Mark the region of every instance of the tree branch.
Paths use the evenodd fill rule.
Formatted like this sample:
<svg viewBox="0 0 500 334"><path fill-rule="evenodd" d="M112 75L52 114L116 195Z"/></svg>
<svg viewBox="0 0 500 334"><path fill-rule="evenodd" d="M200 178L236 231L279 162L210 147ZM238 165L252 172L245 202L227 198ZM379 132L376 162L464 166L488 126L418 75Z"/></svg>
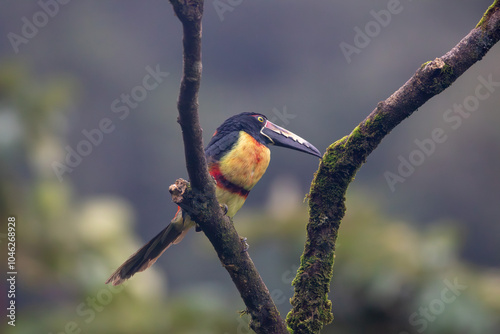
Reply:
<svg viewBox="0 0 500 334"><path fill-rule="evenodd" d="M198 95L201 79L202 70L201 53L201 22L203 11L203 1L171 1L175 11L183 26L183 74L178 102L178 106L179 114L178 121L181 126L185 150L186 166L190 180L193 186L198 189L203 189L204 185L208 184L211 178L206 167L207 166L203 146L202 129L200 125L198 114Z"/></svg>
<svg viewBox="0 0 500 334"><path fill-rule="evenodd" d="M307 238L304 251L301 257L301 264L294 281L295 293L291 301L293 307L287 317L287 324L296 333L318 333L324 325L332 322L331 302L328 298L329 288L333 272L335 244L339 227L345 212L345 194L357 171L363 164L368 156L389 132L431 98L448 87L469 68L483 57L500 38L500 0L495 0L476 27L451 50L443 56L425 64L398 90L384 101L380 102L375 110L352 131L350 135L339 140L328 147L312 182L309 197L309 222L307 226Z"/></svg>
<svg viewBox="0 0 500 334"><path fill-rule="evenodd" d="M247 252L243 248L240 238L228 217L224 216L215 196L215 185L208 171L198 114L198 94L201 78L202 67L201 56L201 22L203 11L203 0L170 0L177 15L183 26L184 65L178 104L179 116L178 121L181 126L185 149L186 165L192 187L184 180L177 180L176 184L170 187L173 199L199 225L214 247L222 264L226 268L238 290L252 318L250 326L256 333L287 333L286 326L270 296L269 292Z"/></svg>

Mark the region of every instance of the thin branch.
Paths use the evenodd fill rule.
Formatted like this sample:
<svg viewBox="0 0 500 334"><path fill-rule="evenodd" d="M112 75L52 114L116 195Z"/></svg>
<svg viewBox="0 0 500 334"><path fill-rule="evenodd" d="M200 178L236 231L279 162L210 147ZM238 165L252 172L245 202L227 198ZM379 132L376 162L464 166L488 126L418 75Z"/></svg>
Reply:
<svg viewBox="0 0 500 334"><path fill-rule="evenodd" d="M240 238L228 217L224 216L215 196L215 186L208 170L203 148L202 131L199 121L198 112L198 94L201 78L202 67L201 56L201 22L203 11L203 0L170 0L176 14L182 23L183 27L184 66L178 103L179 116L178 120L181 126L183 136L187 169L192 187L185 180L178 180L170 189L174 201L196 221L208 238L216 251L220 260L230 275L240 294L252 319L249 326L257 333L288 333L284 322L271 298L268 290L241 242Z"/></svg>
<svg viewBox="0 0 500 334"><path fill-rule="evenodd" d="M190 180L193 186L198 189L203 189L204 185L208 184L211 178L206 167L207 165L203 147L202 129L200 125L198 114L198 94L201 81L202 68L201 55L201 22L203 11L203 1L184 2L182 1L171 1L175 11L183 26L183 74L178 102L178 106L179 114L178 121L181 126L185 150L186 166Z"/></svg>
<svg viewBox="0 0 500 334"><path fill-rule="evenodd" d="M500 2L496 0L483 17L479 24L451 50L443 56L425 64L398 90L384 101L379 103L376 109L347 136L330 145L320 164L311 186L309 198L309 222L307 226L307 239L297 276L293 282L295 293L291 301L293 307L287 317L287 324L296 333L318 333L324 325L332 321L331 301L327 299L333 271L335 244L339 227L345 212L345 194L357 171L363 164L368 156L389 132L431 98L448 87L469 68L483 57L500 38Z"/></svg>
<svg viewBox="0 0 500 334"><path fill-rule="evenodd" d="M171 192L173 201L189 214L200 225L215 249L222 264L229 273L243 300L251 317L250 327L257 333L288 333L284 323L271 298L268 290L256 269L248 253L244 250L244 246L233 225L227 216L219 215L220 207L210 207L211 202L203 193L191 189L189 183L182 179L178 179L175 184L170 186L169 191Z"/></svg>

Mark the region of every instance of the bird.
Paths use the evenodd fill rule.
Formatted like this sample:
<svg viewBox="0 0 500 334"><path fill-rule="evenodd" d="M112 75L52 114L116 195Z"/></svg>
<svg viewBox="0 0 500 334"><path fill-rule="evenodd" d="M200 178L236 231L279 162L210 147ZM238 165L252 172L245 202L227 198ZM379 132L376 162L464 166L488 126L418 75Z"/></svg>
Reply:
<svg viewBox="0 0 500 334"><path fill-rule="evenodd" d="M216 182L216 197L220 205L224 207L227 216L232 218L243 205L251 190L258 182L264 174L270 162L270 152L269 145L279 146L295 150L321 158L319 150L303 138L273 123L265 115L258 113L244 112L233 116L224 121L216 130L205 150L205 154L210 174ZM163 253L167 249L173 244L179 243L190 229L197 225L179 206L176 214L168 226L130 257L111 275L106 282L115 285L121 284L136 273L143 271L152 266Z"/></svg>

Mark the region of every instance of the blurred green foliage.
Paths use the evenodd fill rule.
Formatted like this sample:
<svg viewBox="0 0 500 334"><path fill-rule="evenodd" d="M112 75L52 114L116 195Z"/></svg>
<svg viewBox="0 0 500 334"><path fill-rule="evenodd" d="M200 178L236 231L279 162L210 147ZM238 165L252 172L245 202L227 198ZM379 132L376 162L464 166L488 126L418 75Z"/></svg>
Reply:
<svg viewBox="0 0 500 334"><path fill-rule="evenodd" d="M376 199L367 197L356 189L348 198L346 216L342 223L336 247L336 256L333 281L330 296L333 302L334 322L324 329L324 333L493 333L500 331L500 270L479 268L460 259L462 235L454 222L448 221L430 222L427 228L416 229L411 222L387 216L381 211ZM280 243L280 247L291 250L302 246L304 241L304 223L308 220L304 209L290 214L284 220L268 214L253 214L238 219L238 230L250 240L259 240L263 243L256 246L262 248L271 243Z"/></svg>
<svg viewBox="0 0 500 334"><path fill-rule="evenodd" d="M141 244L132 229L136 221L132 207L122 198L104 195L80 196L68 179L60 183L52 174L51 163L64 155L66 118L78 97L78 82L63 75L40 76L21 63L5 62L0 65L0 173L0 208L3 216L15 214L18 220L18 320L16 328L1 324L2 333L194 333L248 333L246 317L237 313L244 308L235 290L227 281L223 284L209 280L202 284L190 285L186 276L186 289L170 292L167 278L154 267L132 279L125 286L116 288L104 285L105 277ZM333 303L335 319L333 324L325 328L324 333L494 333L500 332L500 272L473 266L460 259L462 232L450 221L429 222L428 228L416 229L413 222L385 215L375 200L358 191L349 194L347 215L342 224L338 241L331 296ZM287 311L291 292L289 283L304 242L304 228L307 218L305 205L297 207L301 196L291 180L281 179L274 182L268 208L260 211L244 212L235 218L238 231L249 239L250 251L283 312ZM212 250L204 241L188 244L201 263L207 259L199 253ZM442 294L455 280L463 287L451 302L453 294ZM422 308L429 308L430 316L422 315ZM202 282L207 272L198 272ZM196 262L183 265L197 267ZM179 251L174 247L169 252Z"/></svg>

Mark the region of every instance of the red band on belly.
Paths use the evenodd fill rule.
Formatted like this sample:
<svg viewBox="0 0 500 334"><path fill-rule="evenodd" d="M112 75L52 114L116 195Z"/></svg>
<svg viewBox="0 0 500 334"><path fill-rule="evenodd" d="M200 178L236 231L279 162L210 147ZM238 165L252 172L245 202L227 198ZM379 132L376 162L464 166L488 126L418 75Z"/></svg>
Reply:
<svg viewBox="0 0 500 334"><path fill-rule="evenodd" d="M210 173L212 177L214 177L218 187L224 188L225 190L230 192L234 194L238 194L246 199L250 191L245 189L244 188L233 183L226 179L221 172L217 163L214 163L209 166Z"/></svg>

